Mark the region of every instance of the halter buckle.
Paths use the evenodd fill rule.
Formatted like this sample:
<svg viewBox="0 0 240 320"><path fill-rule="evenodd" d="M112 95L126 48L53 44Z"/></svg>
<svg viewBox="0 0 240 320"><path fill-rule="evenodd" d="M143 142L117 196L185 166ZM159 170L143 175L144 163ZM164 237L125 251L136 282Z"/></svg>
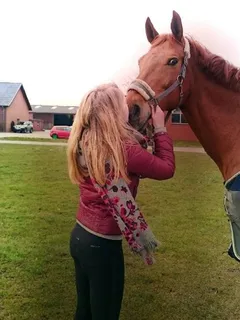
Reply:
<svg viewBox="0 0 240 320"><path fill-rule="evenodd" d="M184 78L182 75L178 75L177 80L180 86L183 84Z"/></svg>

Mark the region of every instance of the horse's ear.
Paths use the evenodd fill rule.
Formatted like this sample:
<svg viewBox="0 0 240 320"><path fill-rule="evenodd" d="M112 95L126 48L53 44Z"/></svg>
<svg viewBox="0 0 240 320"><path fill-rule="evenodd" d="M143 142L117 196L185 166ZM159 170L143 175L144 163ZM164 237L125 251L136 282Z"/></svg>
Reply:
<svg viewBox="0 0 240 320"><path fill-rule="evenodd" d="M173 14L171 23L171 27L172 33L176 40L179 40L177 41L181 42L183 38L183 30L181 18L179 14L175 11L173 11Z"/></svg>
<svg viewBox="0 0 240 320"><path fill-rule="evenodd" d="M152 42L158 34L158 33L154 27L149 17L148 17L145 24L145 29L147 38L150 43L152 43Z"/></svg>

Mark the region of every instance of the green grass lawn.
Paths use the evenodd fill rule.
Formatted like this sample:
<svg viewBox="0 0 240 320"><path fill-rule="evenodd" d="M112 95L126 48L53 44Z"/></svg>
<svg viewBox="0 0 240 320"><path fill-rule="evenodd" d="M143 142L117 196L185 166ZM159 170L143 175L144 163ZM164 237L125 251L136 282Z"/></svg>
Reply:
<svg viewBox="0 0 240 320"><path fill-rule="evenodd" d="M46 138L30 137L23 137L15 136L17 137L12 136L14 137L0 137L0 140L18 141L29 141L46 142L61 142L59 143L66 142L67 144L67 140L65 139L60 139Z"/></svg>
<svg viewBox="0 0 240 320"><path fill-rule="evenodd" d="M202 149L202 144L201 146L200 142L196 141L174 141L174 146L179 147L201 147Z"/></svg>
<svg viewBox="0 0 240 320"><path fill-rule="evenodd" d="M125 244L126 283L121 320L237 320L240 316L240 266L226 255L230 237L229 229L222 205L223 192L222 179L213 162L204 154L177 153L177 171L174 179L164 182L146 180L141 182L138 198L138 202L148 221L162 245L156 256L157 262L153 267L146 267L141 260L131 255ZM66 148L62 146L39 146L1 145L0 150L0 217L0 270L1 274L0 293L0 320L72 320L75 306L74 268L68 251L69 235L74 223L78 199L78 189L69 183L66 167Z"/></svg>
<svg viewBox="0 0 240 320"><path fill-rule="evenodd" d="M0 140L20 141L30 141L49 142L66 142L67 144L67 140L65 139L59 139L45 138L27 137L0 137ZM191 141L174 141L174 146L177 147L202 147L200 143L199 142Z"/></svg>

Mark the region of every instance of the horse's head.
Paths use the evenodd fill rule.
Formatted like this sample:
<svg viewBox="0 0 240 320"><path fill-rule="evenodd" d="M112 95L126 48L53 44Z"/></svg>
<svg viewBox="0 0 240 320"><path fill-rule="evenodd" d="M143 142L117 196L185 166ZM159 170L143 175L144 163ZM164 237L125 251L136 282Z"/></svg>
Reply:
<svg viewBox="0 0 240 320"><path fill-rule="evenodd" d="M172 110L179 106L179 102L183 102L186 86L184 82L186 69L190 55L189 42L183 36L183 30L180 16L174 10L171 25L172 34L159 35L149 18L147 18L145 27L148 41L151 43L151 48L147 53L139 59L139 74L136 80L130 86L127 96L127 101L129 108L129 120L130 124L140 131L144 129L151 115L151 110L149 102L158 103L164 111ZM172 90L165 91L171 86Z"/></svg>

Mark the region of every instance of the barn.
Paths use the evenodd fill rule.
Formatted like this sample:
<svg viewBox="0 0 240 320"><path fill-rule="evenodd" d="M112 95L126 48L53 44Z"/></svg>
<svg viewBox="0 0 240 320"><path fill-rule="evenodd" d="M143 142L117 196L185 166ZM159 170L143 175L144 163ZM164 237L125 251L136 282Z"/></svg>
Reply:
<svg viewBox="0 0 240 320"><path fill-rule="evenodd" d="M11 122L13 121L16 123L18 120L23 121L29 121L29 113L31 110L31 106L27 96L24 88L22 84L20 83L0 82L0 132L7 132L11 131Z"/></svg>
<svg viewBox="0 0 240 320"><path fill-rule="evenodd" d="M175 109L172 113L167 125L167 129L169 134L174 141L198 141L198 139L193 132L186 120L180 109Z"/></svg>
<svg viewBox="0 0 240 320"><path fill-rule="evenodd" d="M70 106L36 105L32 105L32 109L30 118L32 118L35 125L34 127L36 131L37 123L42 130L47 130L51 129L55 125L72 125L73 120L78 108L77 106ZM167 125L168 132L174 141L180 141L178 140L187 141L199 141L195 135L183 115L180 109L175 109L172 113Z"/></svg>
<svg viewBox="0 0 240 320"><path fill-rule="evenodd" d="M32 116L33 121L41 123L42 128L41 129L45 130L49 130L55 125L66 125L71 126L73 122L74 116L76 114L78 107L74 106L69 106L49 105L32 105L31 118Z"/></svg>

